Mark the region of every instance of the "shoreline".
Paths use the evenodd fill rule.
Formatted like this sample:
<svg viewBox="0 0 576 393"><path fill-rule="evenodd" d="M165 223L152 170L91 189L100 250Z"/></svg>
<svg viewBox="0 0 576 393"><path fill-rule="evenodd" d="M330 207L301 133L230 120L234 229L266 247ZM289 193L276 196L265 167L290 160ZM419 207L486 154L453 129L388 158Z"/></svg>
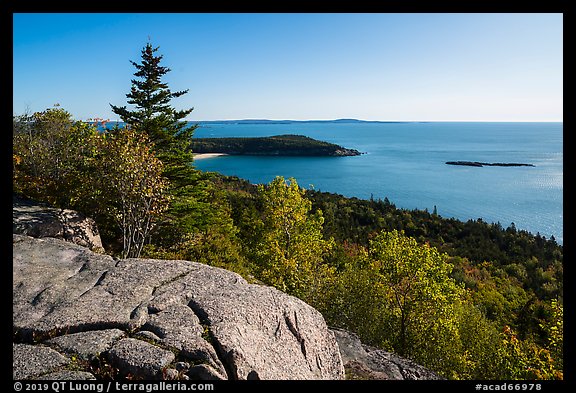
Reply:
<svg viewBox="0 0 576 393"><path fill-rule="evenodd" d="M193 153L193 158L194 160L211 158L221 156L225 156L229 154L223 153Z"/></svg>

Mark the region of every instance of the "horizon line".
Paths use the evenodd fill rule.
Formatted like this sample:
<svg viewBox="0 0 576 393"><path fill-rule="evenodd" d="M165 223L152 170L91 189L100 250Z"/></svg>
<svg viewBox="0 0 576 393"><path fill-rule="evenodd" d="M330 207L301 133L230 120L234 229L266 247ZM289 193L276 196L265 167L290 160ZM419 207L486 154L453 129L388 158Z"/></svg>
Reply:
<svg viewBox="0 0 576 393"><path fill-rule="evenodd" d="M351 118L319 119L282 119L260 118L233 118L231 119L212 119L196 120L185 120L183 121L200 123L205 122L221 122L244 121L250 121L291 122L325 122L344 121L373 122L382 122L386 123L390 122L397 123L435 123L443 122L464 123L468 122L481 123L481 122L488 123L563 123L563 120L371 120ZM108 122L122 122L122 120L116 119L103 119ZM95 118L88 118L80 121L93 121Z"/></svg>

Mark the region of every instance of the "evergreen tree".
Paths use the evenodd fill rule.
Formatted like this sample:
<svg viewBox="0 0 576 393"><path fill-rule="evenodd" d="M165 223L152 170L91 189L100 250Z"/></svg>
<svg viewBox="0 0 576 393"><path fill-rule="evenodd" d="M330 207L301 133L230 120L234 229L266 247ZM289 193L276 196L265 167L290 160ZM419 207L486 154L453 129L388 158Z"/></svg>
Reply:
<svg viewBox="0 0 576 393"><path fill-rule="evenodd" d="M173 92L162 79L171 69L160 64L163 56L155 54L159 49L148 42L141 52L141 63L130 62L136 69L130 92L126 95L128 104L134 105L134 109L129 109L125 106L111 106L113 111L131 128L146 133L153 144L156 155L163 163L163 174L170 182L169 191L171 197L171 205L164 217L164 222L159 225L156 235L156 241L167 246L173 245L186 234L205 227L211 216L205 176L193 167L193 154L190 146L193 133L197 126L190 126L183 120L194 109L177 110L171 105L172 100L186 94L188 90Z"/></svg>
<svg viewBox="0 0 576 393"><path fill-rule="evenodd" d="M191 174L190 165L193 160L190 144L193 133L197 126L189 126L183 119L192 112L193 108L182 110L176 110L171 104L172 99L180 97L188 92L188 90L172 92L166 83L162 82L162 77L171 71L168 67L160 66L163 55L155 55L159 48L155 48L148 42L141 52L141 63L130 61L137 70L134 74L130 93L126 94L128 104L134 105L134 109L130 110L125 106L111 106L114 113L120 116L121 120L131 127L148 134L150 140L154 145L157 155L164 163L166 176L173 182L184 186L187 182L187 177Z"/></svg>

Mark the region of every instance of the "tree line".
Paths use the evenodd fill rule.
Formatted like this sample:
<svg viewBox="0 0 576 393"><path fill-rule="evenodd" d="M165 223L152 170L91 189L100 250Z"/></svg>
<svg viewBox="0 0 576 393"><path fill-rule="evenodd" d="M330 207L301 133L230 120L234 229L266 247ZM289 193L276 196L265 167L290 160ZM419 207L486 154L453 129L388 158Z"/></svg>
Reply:
<svg viewBox="0 0 576 393"><path fill-rule="evenodd" d="M330 325L355 331L364 342L409 357L450 379L561 379L563 362L562 249L554 240L478 220L465 222L442 218L435 212L398 209L387 200L363 200L307 190L299 186L296 179L276 178L268 184L254 186L243 180L195 170L190 142L195 129L182 120L193 110L176 110L171 102L188 91L172 92L162 78L170 69L160 65L162 58L149 42L141 51L141 62L132 62L136 70L126 102L132 106L110 106L127 126L98 131L98 125L74 120L71 114L59 107L13 117L13 189L18 195L81 211L97 220L106 252L118 256L192 260L234 270L253 282L271 285L300 298L320 311Z"/></svg>

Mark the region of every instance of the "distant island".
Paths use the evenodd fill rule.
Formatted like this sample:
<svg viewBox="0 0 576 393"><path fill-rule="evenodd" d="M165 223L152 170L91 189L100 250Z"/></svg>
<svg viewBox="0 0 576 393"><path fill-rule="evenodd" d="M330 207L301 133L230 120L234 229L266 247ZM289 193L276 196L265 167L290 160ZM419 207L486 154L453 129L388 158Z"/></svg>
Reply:
<svg viewBox="0 0 576 393"><path fill-rule="evenodd" d="M358 150L346 148L341 146L300 135L278 135L280 136L260 137L238 137L216 138L193 138L191 145L192 151L199 154L220 153L231 155L286 156L357 156L362 154Z"/></svg>
<svg viewBox="0 0 576 393"><path fill-rule="evenodd" d="M491 163L472 161L449 161L445 164L452 165L475 166L475 167L492 166L510 167L527 166L534 167L534 165L532 164L520 163Z"/></svg>
<svg viewBox="0 0 576 393"><path fill-rule="evenodd" d="M284 125L295 124L364 124L373 123L386 124L409 123L428 123L428 121L388 121L370 120L348 119L320 120L289 120L257 119L234 119L232 120L189 120L185 122L190 126L194 126L197 125L204 128L211 128L212 125L276 125L280 124ZM88 121L89 124L93 124L101 131L114 128L115 126L124 127L127 123L117 120L108 120L104 121Z"/></svg>
<svg viewBox="0 0 576 393"><path fill-rule="evenodd" d="M370 120L348 119L322 120L282 120L260 119L241 119L237 120L217 120L195 121L189 122L202 125L217 124L282 124L305 123L342 123L346 124L365 123L408 123L408 121L382 121ZM419 121L415 123L424 123ZM414 123L414 121L410 121L410 123Z"/></svg>

